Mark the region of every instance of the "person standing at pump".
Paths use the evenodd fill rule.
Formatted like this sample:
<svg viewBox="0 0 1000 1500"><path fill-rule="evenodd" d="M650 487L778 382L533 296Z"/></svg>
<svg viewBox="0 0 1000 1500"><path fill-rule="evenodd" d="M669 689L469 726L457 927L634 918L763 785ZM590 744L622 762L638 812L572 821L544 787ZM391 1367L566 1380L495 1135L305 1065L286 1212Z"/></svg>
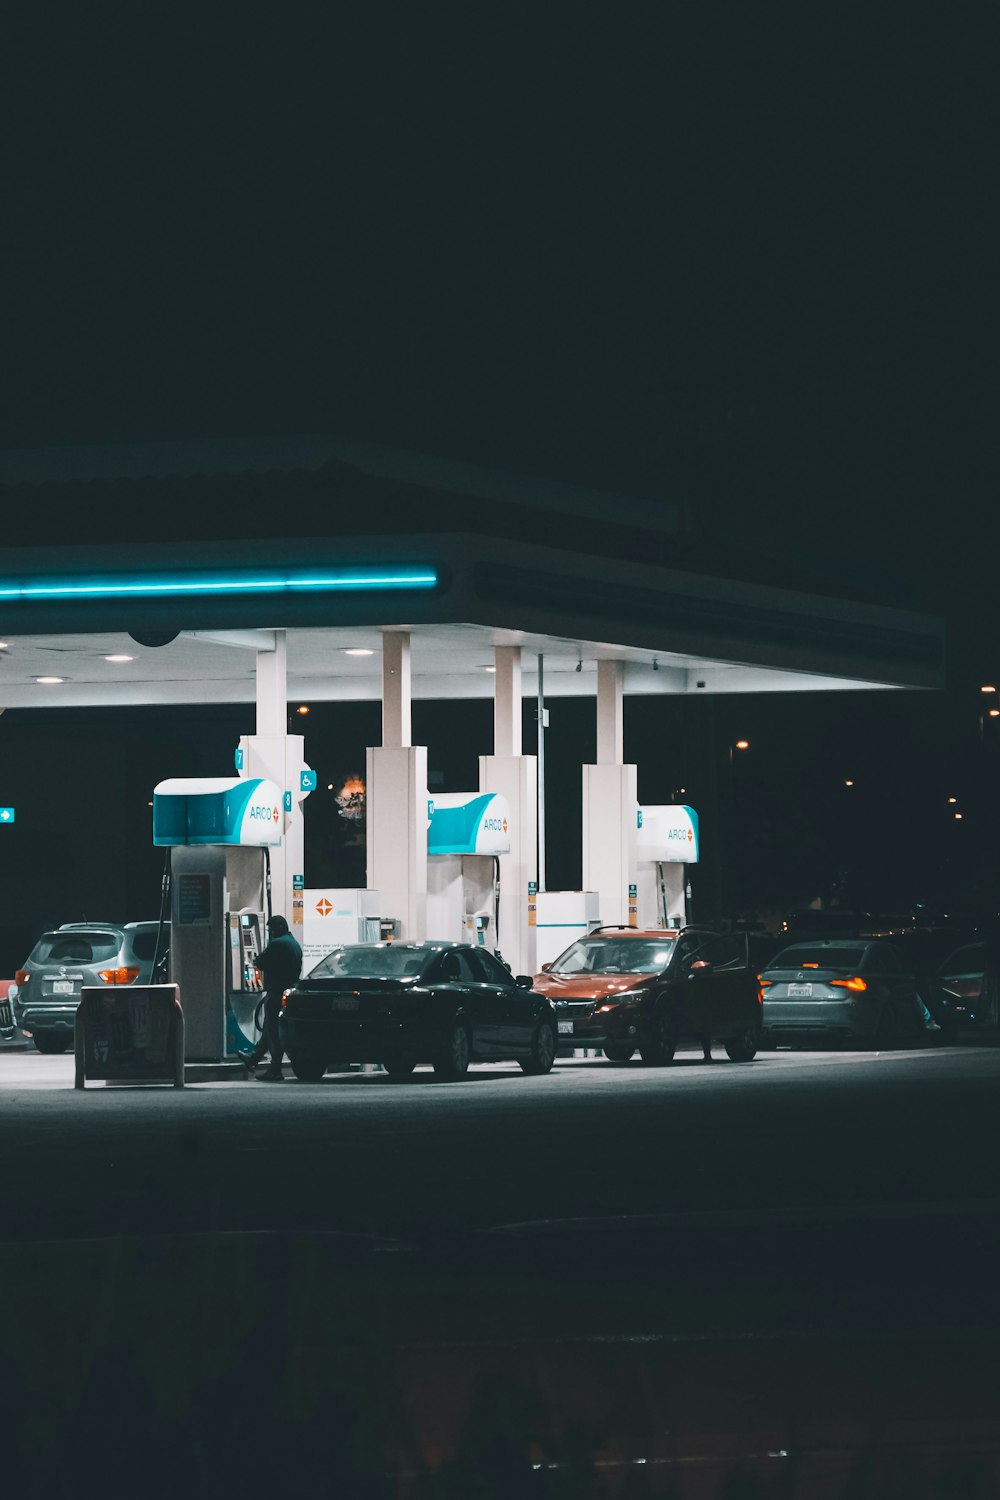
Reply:
<svg viewBox="0 0 1000 1500"><path fill-rule="evenodd" d="M261 974L264 988L264 1021L262 1039L252 1051L242 1054L241 1059L249 1077L255 1076L261 1081L282 1081L282 1049L279 1037L279 1016L282 993L299 979L302 967L302 949L290 932L284 916L274 915L268 924L268 942L254 962L254 967ZM266 1052L270 1058L268 1068L259 1076L253 1072Z"/></svg>

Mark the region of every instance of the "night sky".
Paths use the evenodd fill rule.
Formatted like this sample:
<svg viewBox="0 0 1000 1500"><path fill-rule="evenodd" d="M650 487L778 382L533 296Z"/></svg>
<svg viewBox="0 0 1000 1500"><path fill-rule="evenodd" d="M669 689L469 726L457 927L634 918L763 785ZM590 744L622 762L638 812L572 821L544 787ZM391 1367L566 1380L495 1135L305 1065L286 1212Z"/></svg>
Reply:
<svg viewBox="0 0 1000 1500"><path fill-rule="evenodd" d="M630 704L626 726L648 802L697 785L705 745L750 737L729 819L766 863L775 903L853 882L856 896L892 905L932 896L990 901L998 741L979 741L980 682L996 682L997 294L995 7L659 5L627 11L538 6L523 19L506 8L314 7L281 14L188 20L176 8L73 12L24 20L7 101L1 447L328 432L674 502L684 515L692 563L792 587L821 568L839 591L944 614L950 635L946 693L718 700L713 729L675 705ZM589 705L557 706L552 753L582 758ZM41 720L10 712L0 726L12 756ZM365 727L330 723L338 763ZM968 815L957 828L944 798L956 790ZM843 779L856 777L854 811L843 808ZM450 741L445 709L427 740Z"/></svg>

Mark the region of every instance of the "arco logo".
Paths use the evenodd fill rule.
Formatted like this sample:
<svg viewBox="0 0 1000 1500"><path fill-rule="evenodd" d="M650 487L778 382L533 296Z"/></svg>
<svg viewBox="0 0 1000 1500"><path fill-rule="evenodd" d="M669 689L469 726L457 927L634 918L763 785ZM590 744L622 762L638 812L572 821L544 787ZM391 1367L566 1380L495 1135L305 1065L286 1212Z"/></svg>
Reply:
<svg viewBox="0 0 1000 1500"><path fill-rule="evenodd" d="M323 916L328 916L333 909L332 904L327 898L323 897L316 904L316 910Z"/></svg>
<svg viewBox="0 0 1000 1500"><path fill-rule="evenodd" d="M250 821L273 821L277 823L279 819L278 807L251 806L248 815Z"/></svg>

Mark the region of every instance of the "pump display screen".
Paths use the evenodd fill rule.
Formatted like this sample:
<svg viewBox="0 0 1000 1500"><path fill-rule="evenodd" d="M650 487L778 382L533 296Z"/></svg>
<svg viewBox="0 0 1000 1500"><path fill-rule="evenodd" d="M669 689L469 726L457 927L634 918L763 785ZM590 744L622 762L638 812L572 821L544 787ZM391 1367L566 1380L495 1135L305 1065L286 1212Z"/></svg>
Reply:
<svg viewBox="0 0 1000 1500"><path fill-rule="evenodd" d="M595 937L578 940L552 964L550 972L567 975L616 973L639 974L663 972L669 962L674 950L675 938L666 935L662 938L641 938L631 939Z"/></svg>

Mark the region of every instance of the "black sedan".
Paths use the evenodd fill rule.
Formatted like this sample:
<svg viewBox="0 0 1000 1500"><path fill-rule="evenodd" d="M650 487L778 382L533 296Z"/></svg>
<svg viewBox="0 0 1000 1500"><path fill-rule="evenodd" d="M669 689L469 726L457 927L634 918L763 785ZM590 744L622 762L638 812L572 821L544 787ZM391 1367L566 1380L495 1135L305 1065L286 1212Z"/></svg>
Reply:
<svg viewBox="0 0 1000 1500"><path fill-rule="evenodd" d="M329 1065L356 1062L380 1062L391 1076L408 1076L419 1062L430 1062L441 1079L459 1079L474 1061L517 1060L525 1073L547 1074L555 1059L557 1030L552 1002L532 990L530 976L514 976L487 949L463 944L428 942L338 946L282 997L279 1033L297 1079L319 1081Z"/></svg>

